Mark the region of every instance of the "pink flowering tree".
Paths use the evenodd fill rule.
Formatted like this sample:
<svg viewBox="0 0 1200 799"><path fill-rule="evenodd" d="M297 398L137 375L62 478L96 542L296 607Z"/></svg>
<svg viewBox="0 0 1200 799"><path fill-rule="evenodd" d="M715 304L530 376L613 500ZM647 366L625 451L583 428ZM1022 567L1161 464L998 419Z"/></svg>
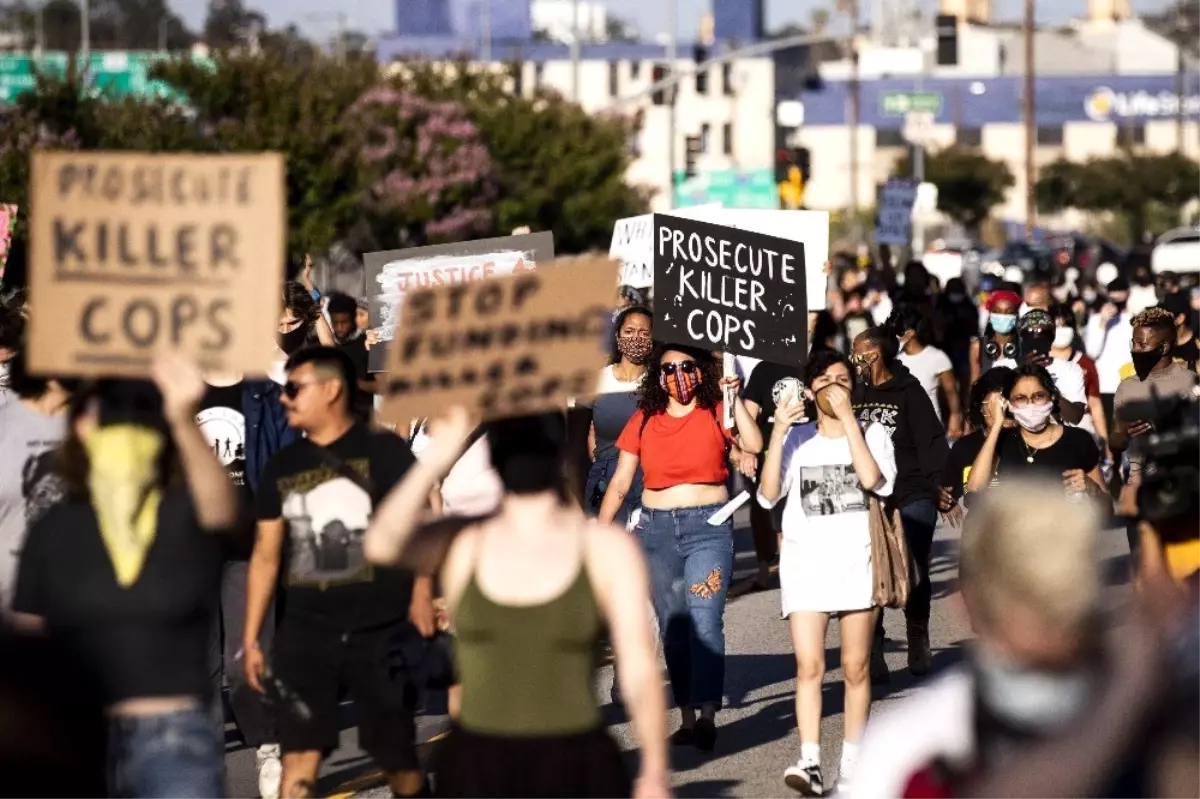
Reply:
<svg viewBox="0 0 1200 799"><path fill-rule="evenodd" d="M344 163L358 175L362 216L350 233L351 244L362 251L480 238L492 232L498 183L495 164L462 103L441 101L379 85L367 91L347 112L342 124L348 141L341 155Z"/></svg>

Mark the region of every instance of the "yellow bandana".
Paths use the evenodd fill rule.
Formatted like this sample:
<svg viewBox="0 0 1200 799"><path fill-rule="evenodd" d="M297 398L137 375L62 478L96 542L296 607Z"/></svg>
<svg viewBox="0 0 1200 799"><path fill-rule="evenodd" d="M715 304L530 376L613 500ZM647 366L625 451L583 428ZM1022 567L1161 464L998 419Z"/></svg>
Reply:
<svg viewBox="0 0 1200 799"><path fill-rule="evenodd" d="M92 504L97 516L102 538L114 567L118 583L126 589L137 581L156 532L157 511L161 502L161 491L156 485L158 460L164 445L161 433L141 425L121 424L99 428L90 433L84 442L90 463L89 486Z"/></svg>

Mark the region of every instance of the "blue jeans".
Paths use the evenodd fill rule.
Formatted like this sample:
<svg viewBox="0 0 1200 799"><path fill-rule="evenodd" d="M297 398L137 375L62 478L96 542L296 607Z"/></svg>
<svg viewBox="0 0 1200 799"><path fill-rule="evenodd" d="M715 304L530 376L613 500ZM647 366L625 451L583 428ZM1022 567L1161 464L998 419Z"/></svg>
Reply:
<svg viewBox="0 0 1200 799"><path fill-rule="evenodd" d="M148 799L152 797L217 797L223 795L223 747L210 714L205 708L199 707L157 715L116 717L111 721L109 747L109 787L111 796L133 799Z"/></svg>
<svg viewBox="0 0 1200 799"><path fill-rule="evenodd" d="M938 518L937 504L932 499L920 499L899 508L905 537L918 582L911 592L905 610L906 619L911 624L927 627L930 619L932 592L930 573L931 550Z"/></svg>
<svg viewBox="0 0 1200 799"><path fill-rule="evenodd" d="M615 453L609 456L594 461L589 470L586 483L584 496L588 513L592 518L598 515L603 497L612 476L615 472L620 453ZM625 525L632 513L640 504L643 487L643 475L640 466L636 472L632 483L614 522Z"/></svg>
<svg viewBox="0 0 1200 799"><path fill-rule="evenodd" d="M720 706L723 699L725 663L725 644L723 617L734 556L732 520L716 527L706 522L722 505L709 505L665 511L643 508L635 529L646 555L650 572L653 605L656 612L675 703L682 708L696 708L706 705Z"/></svg>

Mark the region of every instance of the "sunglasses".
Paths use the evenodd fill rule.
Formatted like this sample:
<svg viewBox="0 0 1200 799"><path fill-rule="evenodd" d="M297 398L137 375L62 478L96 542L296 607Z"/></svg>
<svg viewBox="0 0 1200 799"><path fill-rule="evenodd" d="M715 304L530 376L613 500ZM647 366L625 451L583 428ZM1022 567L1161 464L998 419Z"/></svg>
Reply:
<svg viewBox="0 0 1200 799"><path fill-rule="evenodd" d="M692 374L700 370L696 362L692 360L686 360L677 362L670 362L662 365L661 370L662 374L669 376L680 372L684 374Z"/></svg>
<svg viewBox="0 0 1200 799"><path fill-rule="evenodd" d="M295 400L305 387L315 384L315 381L300 383L301 382L287 381L282 388L282 392L288 399Z"/></svg>

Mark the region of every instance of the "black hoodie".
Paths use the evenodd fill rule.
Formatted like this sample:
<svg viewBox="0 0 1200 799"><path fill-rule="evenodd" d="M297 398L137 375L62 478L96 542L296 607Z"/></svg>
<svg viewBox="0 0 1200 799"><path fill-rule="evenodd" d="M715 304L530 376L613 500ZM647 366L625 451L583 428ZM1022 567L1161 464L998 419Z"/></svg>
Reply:
<svg viewBox="0 0 1200 799"><path fill-rule="evenodd" d="M938 492L949 451L944 429L928 396L918 381L901 362L896 361L891 365L892 379L877 386L871 386L860 380L854 394L854 409L863 427L872 422L882 424L891 435L895 452L897 475L891 501L893 507L903 507L922 498L937 501Z"/></svg>

